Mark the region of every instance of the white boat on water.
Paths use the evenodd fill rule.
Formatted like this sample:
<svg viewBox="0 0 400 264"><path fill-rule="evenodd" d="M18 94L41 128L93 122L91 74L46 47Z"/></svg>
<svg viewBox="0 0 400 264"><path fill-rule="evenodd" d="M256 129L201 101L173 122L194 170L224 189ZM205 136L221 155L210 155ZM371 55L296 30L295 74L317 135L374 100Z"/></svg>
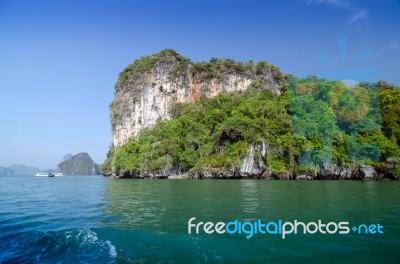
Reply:
<svg viewBox="0 0 400 264"><path fill-rule="evenodd" d="M40 173L36 173L35 176L48 177L54 177L63 176L63 173L53 173L39 172Z"/></svg>

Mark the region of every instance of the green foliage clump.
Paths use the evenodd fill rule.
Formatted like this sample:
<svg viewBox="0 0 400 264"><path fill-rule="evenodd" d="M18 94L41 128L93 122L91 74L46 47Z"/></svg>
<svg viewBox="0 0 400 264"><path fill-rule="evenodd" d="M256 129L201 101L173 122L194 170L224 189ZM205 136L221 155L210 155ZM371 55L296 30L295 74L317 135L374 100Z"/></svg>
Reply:
<svg viewBox="0 0 400 264"><path fill-rule="evenodd" d="M247 72L249 73L251 70L248 65L240 62L236 62L230 59L213 58L208 62L201 62L193 63L191 70L192 74L199 75L202 80L206 80L214 78L219 78L222 74L227 73L231 73L244 74Z"/></svg>
<svg viewBox="0 0 400 264"><path fill-rule="evenodd" d="M304 151L299 155L302 159L301 164L324 165L334 164L341 165L348 165L354 162L376 165L380 162L386 162L387 158L399 155L399 147L394 138L390 138L382 133L387 129L384 121L382 125L378 88L376 84L363 83L356 87L352 88L345 86L342 82L323 80L312 76L305 79L289 81L289 108L291 113L292 125L294 137L300 139L304 138ZM393 115L393 110L389 110L387 115ZM393 105L389 105L386 109L393 109ZM388 92L380 90L380 94Z"/></svg>
<svg viewBox="0 0 400 264"><path fill-rule="evenodd" d="M166 49L156 54L141 57L140 59L136 60L131 64L126 67L119 75L119 82L124 82L129 79L133 79L133 80L137 79L145 73L152 69L156 63L163 63L168 62L172 60L175 64L175 74L181 74L185 67L189 62L189 60L180 55L175 51L171 49Z"/></svg>
<svg viewBox="0 0 400 264"><path fill-rule="evenodd" d="M400 164L398 164L394 169L393 174L396 179L400 179Z"/></svg>
<svg viewBox="0 0 400 264"><path fill-rule="evenodd" d="M259 61L256 67L256 74L261 75L265 73L265 71L267 71L271 72L274 79L278 82L283 82L284 80L284 76L280 71L278 67L272 64L270 64L264 61Z"/></svg>
<svg viewBox="0 0 400 264"><path fill-rule="evenodd" d="M228 73L232 73L242 75L246 75L252 78L256 79L257 75L263 75L269 72L271 72L274 79L278 82L284 82L284 75L280 72L279 68L264 61L259 62L257 65L252 61L245 63L240 62L236 62L230 59L213 58L208 62L197 62L192 64L191 71L193 75L199 76L201 80L209 80L215 78L220 78L224 74Z"/></svg>
<svg viewBox="0 0 400 264"><path fill-rule="evenodd" d="M381 109L382 114L383 130L384 134L389 138L395 141L400 146L400 90L396 87L385 82L380 81L382 82L378 82L379 93Z"/></svg>
<svg viewBox="0 0 400 264"><path fill-rule="evenodd" d="M314 166L300 165L296 168L297 174L301 175L302 174L311 175L315 177L317 176L318 171L318 167Z"/></svg>
<svg viewBox="0 0 400 264"><path fill-rule="evenodd" d="M114 155L114 146L115 145L111 144L107 153L105 162L99 166L100 172L105 175L111 175L111 174L113 170L112 164L112 160Z"/></svg>

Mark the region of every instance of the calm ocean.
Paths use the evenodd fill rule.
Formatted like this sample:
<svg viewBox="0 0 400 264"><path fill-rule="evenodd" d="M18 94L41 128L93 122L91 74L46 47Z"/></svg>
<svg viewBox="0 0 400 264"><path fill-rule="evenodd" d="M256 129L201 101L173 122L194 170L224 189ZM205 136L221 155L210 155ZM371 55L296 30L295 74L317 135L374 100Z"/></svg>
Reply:
<svg viewBox="0 0 400 264"><path fill-rule="evenodd" d="M28 176L0 177L0 263L365 263L400 263L400 182L316 181L312 182L292 181L235 180L132 180L112 179L99 176L66 176L53 178ZM199 222L261 221L265 223L278 220L287 221L317 222L321 219L323 223L347 221L350 228L361 225L381 224L383 234L360 234L352 230L347 234L288 234L284 240L280 234L254 234L250 239L246 239L246 234L207 234L201 229L200 234L188 233L188 220L196 216L195 224Z"/></svg>

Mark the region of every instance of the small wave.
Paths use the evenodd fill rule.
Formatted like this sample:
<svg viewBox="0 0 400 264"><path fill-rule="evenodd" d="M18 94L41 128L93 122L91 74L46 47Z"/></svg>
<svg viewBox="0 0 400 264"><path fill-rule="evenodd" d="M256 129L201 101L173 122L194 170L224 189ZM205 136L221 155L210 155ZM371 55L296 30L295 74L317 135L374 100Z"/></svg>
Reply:
<svg viewBox="0 0 400 264"><path fill-rule="evenodd" d="M108 245L110 249L109 252L111 257L115 258L117 255L116 247L115 246L111 244L111 242L107 240L106 242Z"/></svg>
<svg viewBox="0 0 400 264"><path fill-rule="evenodd" d="M88 229L73 229L71 230L52 232L24 232L11 235L1 238L2 242L0 246L0 263L53 263L57 262L74 263L114 263L117 256L117 251L115 246L108 240L100 240L95 231Z"/></svg>

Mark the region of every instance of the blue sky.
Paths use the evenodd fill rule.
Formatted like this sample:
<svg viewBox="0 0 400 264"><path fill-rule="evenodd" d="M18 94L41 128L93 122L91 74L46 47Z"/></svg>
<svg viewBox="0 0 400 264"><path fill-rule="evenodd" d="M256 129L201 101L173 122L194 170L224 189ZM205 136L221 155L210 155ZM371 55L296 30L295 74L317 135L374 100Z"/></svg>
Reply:
<svg viewBox="0 0 400 264"><path fill-rule="evenodd" d="M96 162L101 163L112 140L108 109L114 93L114 85L120 72L127 65L141 56L154 53L165 48L171 48L194 61L208 60L213 57L226 57L241 61L254 60L265 60L278 66L286 73L304 76L311 74L341 79L383 79L400 86L400 1L391 0L379 1L322 0L228 1L215 0L189 1L180 0L172 1L91 1L87 0L45 1L0 0L0 166L9 166L13 164L24 164L38 167L42 169L55 168L65 153L88 152Z"/></svg>

